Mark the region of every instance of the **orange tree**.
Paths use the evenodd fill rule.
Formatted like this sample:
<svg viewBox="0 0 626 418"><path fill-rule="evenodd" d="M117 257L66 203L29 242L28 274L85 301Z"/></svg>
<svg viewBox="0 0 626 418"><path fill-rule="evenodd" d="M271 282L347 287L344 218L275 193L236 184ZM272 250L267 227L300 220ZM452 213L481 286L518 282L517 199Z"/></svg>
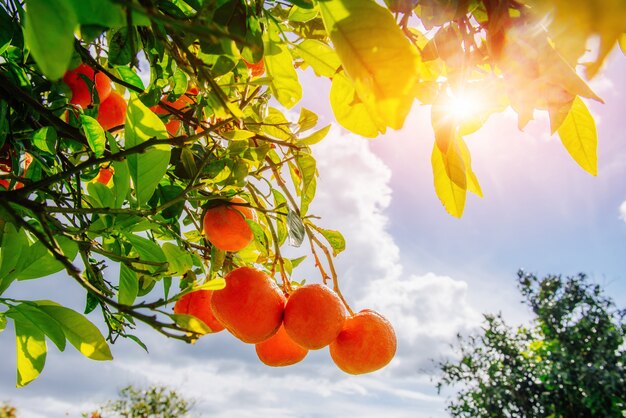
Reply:
<svg viewBox="0 0 626 418"><path fill-rule="evenodd" d="M323 281L331 285L345 305L332 259L346 247L341 233L321 228L308 209L315 196L317 172L312 146L324 139L330 126L317 127L317 114L303 107L292 121L280 109L293 109L303 96L299 79L307 68L318 77L331 80L330 103L338 124L367 138L401 127L414 102L431 106L435 142L431 156L436 193L451 216L462 216L467 191L482 195L463 136L479 129L489 116L510 106L518 115L521 128L540 110L549 112L552 132L558 133L566 149L584 169L596 175L596 130L584 99L602 101L587 84L626 30L626 3L616 0L584 1L540 0L353 0L1 0L0 5L0 317L0 330L13 320L17 344L18 386L34 380L44 367L48 339L62 351L68 342L94 361L111 359L109 344L124 336L144 345L132 331L140 321L169 337L190 341L211 330L190 315L172 313L167 304L192 291L221 289L227 272L251 264L269 273L287 295L297 286L291 274L303 258L283 258L281 246L306 244ZM61 271L85 291L85 314L99 308L107 328L106 338L84 315L51 301L17 300L2 296L8 288ZM220 249L207 234L206 224L223 231L222 220L204 217L207 211L235 219L240 236L227 241L250 243L237 251ZM584 78L576 70L591 36L600 40L596 56L586 65ZM470 97L480 95L480 103L470 113L453 111Z"/></svg>

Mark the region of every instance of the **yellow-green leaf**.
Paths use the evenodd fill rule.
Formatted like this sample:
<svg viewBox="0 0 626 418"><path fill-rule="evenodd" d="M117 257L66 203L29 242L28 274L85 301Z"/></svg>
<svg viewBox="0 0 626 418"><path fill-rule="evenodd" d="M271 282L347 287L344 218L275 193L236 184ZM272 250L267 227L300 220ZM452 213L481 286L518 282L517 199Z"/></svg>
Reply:
<svg viewBox="0 0 626 418"><path fill-rule="evenodd" d="M278 101L282 105L289 109L299 102L302 96L302 88L299 82L297 73L293 65L292 57L285 44L281 42L278 33L278 29L274 24L270 24L268 31L264 35L264 56L266 71L270 79L269 85L273 95Z"/></svg>
<svg viewBox="0 0 626 418"><path fill-rule="evenodd" d="M175 323L183 329L195 334L202 335L213 332L208 325L198 318L194 316L185 314L171 314L170 316Z"/></svg>
<svg viewBox="0 0 626 418"><path fill-rule="evenodd" d="M357 93L363 103L377 113L386 126L396 129L401 128L413 102L415 86L418 74L419 58L417 50L404 35L389 10L379 5L374 0L327 0L318 2L325 27L333 43L344 69L354 84Z"/></svg>
<svg viewBox="0 0 626 418"><path fill-rule="evenodd" d="M14 319L16 339L17 382L16 387L23 387L38 377L44 367L47 353L47 347L44 333L30 321L23 321L18 319Z"/></svg>
<svg viewBox="0 0 626 418"><path fill-rule="evenodd" d="M626 54L626 34L622 34L619 38L618 41L620 49L625 56Z"/></svg>
<svg viewBox="0 0 626 418"><path fill-rule="evenodd" d="M63 330L68 341L80 352L85 356L93 360L112 360L112 355L109 347L104 338L96 326L79 313L50 301L36 301L39 308L57 321Z"/></svg>
<svg viewBox="0 0 626 418"><path fill-rule="evenodd" d="M559 135L564 146L575 161L585 170L594 176L597 175L597 133L594 119L584 103L579 97L576 97L573 102L568 114L558 130Z"/></svg>
<svg viewBox="0 0 626 418"><path fill-rule="evenodd" d="M192 291L205 290L220 290L224 288L226 284L225 280L222 278L215 278L193 288Z"/></svg>
<svg viewBox="0 0 626 418"><path fill-rule="evenodd" d="M135 189L138 206L146 204L167 170L171 152L170 145L160 144L148 148L144 153L128 155L128 165ZM142 103L135 94L131 94L128 105L125 123L125 140L127 149L138 145L152 138L164 139L168 137L168 133L161 119Z"/></svg>
<svg viewBox="0 0 626 418"><path fill-rule="evenodd" d="M456 152L449 153L451 149L458 148L458 146L450 146L447 153L443 154L438 146L434 144L431 158L434 180L434 185L436 193L448 213L455 217L460 218L463 213L467 194L466 185L464 187L451 180L448 174L450 170L458 176L465 173L464 167L461 172L459 167L452 168L451 160L455 160Z"/></svg>
<svg viewBox="0 0 626 418"><path fill-rule="evenodd" d="M384 134L386 130L386 125L377 114L373 113L371 109L367 108L357 95L352 83L342 72L333 76L330 93L330 101L333 112L338 123L350 131L359 135L370 138L376 137L379 131Z"/></svg>
<svg viewBox="0 0 626 418"><path fill-rule="evenodd" d="M467 183L467 187L469 191L473 193L482 198L483 194L481 187L478 181L477 177L473 171L471 164L471 155L466 143L463 138L459 138L458 142L465 167L466 167Z"/></svg>
<svg viewBox="0 0 626 418"><path fill-rule="evenodd" d="M309 64L317 76L323 76L332 78L341 65L339 58L334 50L320 41L311 39L307 39L295 46L298 52L306 64Z"/></svg>
<svg viewBox="0 0 626 418"><path fill-rule="evenodd" d="M82 114L80 117L83 130L88 141L89 146L96 156L97 157L103 157L106 146L106 139L105 135L104 130L97 120L89 116Z"/></svg>

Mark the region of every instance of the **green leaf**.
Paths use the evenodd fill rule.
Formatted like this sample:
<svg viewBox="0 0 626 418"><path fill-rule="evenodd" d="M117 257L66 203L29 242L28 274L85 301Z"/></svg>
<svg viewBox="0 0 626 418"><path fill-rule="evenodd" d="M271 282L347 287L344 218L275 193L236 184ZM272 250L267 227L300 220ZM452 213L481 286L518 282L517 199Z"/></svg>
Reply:
<svg viewBox="0 0 626 418"><path fill-rule="evenodd" d="M4 331L5 327L6 329L7 322L5 314L2 312L0 312L0 332Z"/></svg>
<svg viewBox="0 0 626 418"><path fill-rule="evenodd" d="M108 0L70 0L69 2L72 6L78 18L79 23L83 25L96 25L111 28L126 26L127 22L127 18L125 10L121 5ZM134 12L131 14L133 26L150 26L150 19L143 13Z"/></svg>
<svg viewBox="0 0 626 418"><path fill-rule="evenodd" d="M313 19L317 16L319 12L317 9L309 7L310 8L304 8L296 6L291 8L288 16L288 20L292 22L303 22L301 23L307 22Z"/></svg>
<svg viewBox="0 0 626 418"><path fill-rule="evenodd" d="M141 79L131 68L124 66L117 66L115 67L121 79L130 84L142 90L145 90L145 87Z"/></svg>
<svg viewBox="0 0 626 418"><path fill-rule="evenodd" d="M164 269L167 259L160 246L151 240L132 234L123 234L133 246L142 261L148 261L152 262L163 263L164 267L154 266L146 266L147 270L156 271Z"/></svg>
<svg viewBox="0 0 626 418"><path fill-rule="evenodd" d="M169 264L168 273L174 276L181 276L191 269L193 265L191 255L176 245L166 241L162 246L162 249L166 257Z"/></svg>
<svg viewBox="0 0 626 418"><path fill-rule="evenodd" d="M60 351L64 351L66 344L66 339L62 329L55 319L50 316L45 312L41 310L36 306L25 303L22 303L12 306L5 314L16 321L25 322L29 322L35 327L45 334L57 347Z"/></svg>
<svg viewBox="0 0 626 418"><path fill-rule="evenodd" d="M126 305L132 305L134 302L138 294L138 281L137 274L125 264L122 263L120 266L120 273L119 284L118 299L119 303Z"/></svg>
<svg viewBox="0 0 626 418"><path fill-rule="evenodd" d="M27 0L24 34L26 44L44 74L51 80L57 80L61 78L69 67L73 51L74 37L74 31L78 24L78 20L73 8L68 0Z"/></svg>
<svg viewBox="0 0 626 418"><path fill-rule="evenodd" d="M89 195L90 199L90 203L92 203L94 207L105 208L110 208L114 206L115 202L115 197L112 191L108 187L103 184L99 182L91 182L87 184L87 191Z"/></svg>
<svg viewBox="0 0 626 418"><path fill-rule="evenodd" d="M16 275L16 279L21 280L28 280L48 276L64 269L63 264L55 258L41 242L38 241L31 245L20 260L20 265L15 269L19 271ZM76 242L63 236L57 236L55 238L65 256L72 262L78 253L78 246Z"/></svg>
<svg viewBox="0 0 626 418"><path fill-rule="evenodd" d="M130 174L127 160L123 159L122 161L113 161L111 164L114 170L112 191L115 197L115 201L114 208L121 208L124 203L130 187ZM119 148L115 140L111 134L107 134L107 137L112 154L116 154L119 152Z"/></svg>
<svg viewBox="0 0 626 418"><path fill-rule="evenodd" d="M85 135L89 144L89 148L96 154L96 157L102 157L106 148L106 137L104 134L104 130L98 121L90 116L84 115L80 115L80 120L82 124Z"/></svg>
<svg viewBox="0 0 626 418"><path fill-rule="evenodd" d="M176 324L182 328L196 334L202 335L207 334L213 331L201 320L194 316L185 314L171 314L169 315Z"/></svg>
<svg viewBox="0 0 626 418"><path fill-rule="evenodd" d="M309 205L313 199L316 191L316 160L309 154L299 154L296 160L302 179L301 202L301 214L304 215L307 213Z"/></svg>
<svg viewBox="0 0 626 418"><path fill-rule="evenodd" d="M595 123L593 117L580 97L576 97L573 102L571 107L569 113L559 128L558 131L561 141L574 160L586 171L595 176L597 175L597 133Z"/></svg>
<svg viewBox="0 0 626 418"><path fill-rule="evenodd" d="M306 39L294 47L305 62L307 64L311 67L317 76L322 76L332 78L337 72L341 64L341 62L337 54L332 48L318 40Z"/></svg>
<svg viewBox="0 0 626 418"><path fill-rule="evenodd" d="M247 218L246 221L250 227L252 231L254 236L254 240L256 244L256 248L260 251L265 255L267 255L268 247L269 245L267 236L265 232L258 223L253 221Z"/></svg>
<svg viewBox="0 0 626 418"><path fill-rule="evenodd" d="M264 35L264 46L265 56L264 56L266 71L270 78L269 85L273 95L279 103L289 109L299 102L302 96L302 88L299 82L297 72L293 66L292 57L285 45L281 42L278 33L278 29L275 24L270 23L268 31Z"/></svg>
<svg viewBox="0 0 626 418"><path fill-rule="evenodd" d="M331 246L333 250L335 256L345 250L346 244L345 239L342 234L338 231L334 230L318 229L319 231L325 238Z"/></svg>
<svg viewBox="0 0 626 418"><path fill-rule="evenodd" d="M128 165L135 189L138 206L143 206L148 202L167 170L171 152L170 146L166 144L160 144L148 148L144 153L128 155ZM134 147L152 138L164 139L168 137L168 133L161 119L143 104L135 94L131 94L126 115L125 128L126 149Z"/></svg>
<svg viewBox="0 0 626 418"><path fill-rule="evenodd" d="M379 5L373 0L328 0L319 2L321 12L325 28L331 39L345 71L353 82L357 93L362 102L388 126L394 129L400 129L412 105L416 81L418 80L419 55L416 47L412 45L395 21L389 10Z"/></svg>
<svg viewBox="0 0 626 418"><path fill-rule="evenodd" d="M108 345L97 327L82 315L68 308L61 306L50 301L35 301L40 309L55 319L60 325L68 341L80 352L85 356L91 359L100 361L113 359Z"/></svg>
<svg viewBox="0 0 626 418"><path fill-rule="evenodd" d="M302 243L304 239L305 233L305 228L303 223L299 215L295 212L289 208L287 216L287 225L289 240L291 245L295 247L299 247Z"/></svg>
<svg viewBox="0 0 626 418"><path fill-rule="evenodd" d="M44 333L30 321L19 320L14 319L16 339L17 387L23 387L37 378L43 369L46 361L47 347Z"/></svg>
<svg viewBox="0 0 626 418"><path fill-rule="evenodd" d="M452 171L457 176L465 175L465 168L460 171L458 165L459 162L458 155L454 150L455 146L450 146L447 153L444 155L438 145L434 144L431 158L434 180L435 191L448 213L455 217L460 218L463 214L466 198L467 186L463 187L451 179L447 172ZM463 159L460 159L461 164Z"/></svg>
<svg viewBox="0 0 626 418"><path fill-rule="evenodd" d="M255 133L250 131L237 129L233 129L233 130L225 132L221 134L224 138L234 141L240 141L245 140L251 138L255 136Z"/></svg>
<svg viewBox="0 0 626 418"><path fill-rule="evenodd" d="M17 230L13 224L6 222L3 227L2 242L0 248L0 295L4 292L15 278L18 266L21 265L21 259L26 257L28 252L29 244L27 236L23 229Z"/></svg>
<svg viewBox="0 0 626 418"><path fill-rule="evenodd" d="M57 137L56 130L48 126L41 128L34 132L32 140L34 145L41 150L48 153L52 155L56 155L56 147Z"/></svg>

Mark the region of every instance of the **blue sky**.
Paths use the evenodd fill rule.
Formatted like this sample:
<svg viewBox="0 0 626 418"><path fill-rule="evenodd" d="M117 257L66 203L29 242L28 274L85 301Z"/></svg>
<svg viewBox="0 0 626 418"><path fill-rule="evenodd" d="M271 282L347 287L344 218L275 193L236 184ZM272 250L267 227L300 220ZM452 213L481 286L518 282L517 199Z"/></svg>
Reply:
<svg viewBox="0 0 626 418"><path fill-rule="evenodd" d="M626 147L622 116L626 105L626 58L614 53L603 75L592 84L607 104L588 103L599 124L599 177L589 176L572 161L556 137L549 137L547 118L539 113L523 134L517 130L515 117L509 112L492 117L485 127L467 138L475 169L486 198L470 198L461 221L447 215L433 191L430 156L433 139L428 108L415 107L402 130L371 141L348 134L335 126L326 140L314 147L320 172L318 196L310 211L321 216L320 226L341 230L347 238L347 249L336 261L344 292L354 309L375 308L395 324L399 342L397 358L385 369L367 376L347 376L334 367L326 349L311 353L301 364L285 369L272 369L259 364L253 347L239 342L225 332L202 338L195 346L167 340L143 328L138 329L151 351L149 356L131 342L122 341L113 347L114 361L106 364L88 361L68 348L64 354L52 347L42 376L26 388L14 389L14 342L11 328L0 334L0 400L10 400L26 418L74 416L115 396L116 389L128 384L169 384L197 402L196 413L214 417L331 417L347 414L369 417L444 417L444 397L437 396L432 379L433 361L451 354L448 347L457 332L471 332L480 322L480 313L501 311L514 324L530 317L515 291L515 272L520 267L539 274L588 272L622 307L626 306L626 212L620 216L620 207L626 200ZM5 296L49 298L81 310L83 294L68 278L60 274L48 279L18 283ZM329 82L303 76L305 99L300 105L318 111L325 122L333 121L327 102ZM313 282L318 279L310 266L305 265L299 274Z"/></svg>

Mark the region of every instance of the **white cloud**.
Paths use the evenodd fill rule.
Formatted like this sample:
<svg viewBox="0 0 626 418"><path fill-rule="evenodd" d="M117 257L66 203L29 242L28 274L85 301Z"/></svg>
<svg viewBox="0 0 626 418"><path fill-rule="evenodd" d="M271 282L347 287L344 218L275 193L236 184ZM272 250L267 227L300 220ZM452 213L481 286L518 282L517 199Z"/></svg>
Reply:
<svg viewBox="0 0 626 418"><path fill-rule="evenodd" d="M624 201L620 206L619 210L620 214L619 213L619 218L625 222L626 222L626 201Z"/></svg>

